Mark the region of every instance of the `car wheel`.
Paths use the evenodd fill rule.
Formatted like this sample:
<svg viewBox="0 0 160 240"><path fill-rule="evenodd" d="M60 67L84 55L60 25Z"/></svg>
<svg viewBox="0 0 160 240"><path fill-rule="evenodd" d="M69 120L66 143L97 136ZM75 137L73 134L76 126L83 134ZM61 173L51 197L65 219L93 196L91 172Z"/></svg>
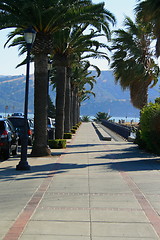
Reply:
<svg viewBox="0 0 160 240"><path fill-rule="evenodd" d="M4 160L7 160L10 156L10 149L9 148L7 149L4 151L3 151L2 155Z"/></svg>

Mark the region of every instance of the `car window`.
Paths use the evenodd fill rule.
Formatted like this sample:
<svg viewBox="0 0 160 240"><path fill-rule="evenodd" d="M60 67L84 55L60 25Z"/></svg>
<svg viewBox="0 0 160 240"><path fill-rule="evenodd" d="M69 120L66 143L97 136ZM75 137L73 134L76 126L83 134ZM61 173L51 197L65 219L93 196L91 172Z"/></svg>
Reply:
<svg viewBox="0 0 160 240"><path fill-rule="evenodd" d="M12 123L15 128L19 127L23 127L24 125L24 119L22 118L23 119L18 118L20 119L16 118L9 118L9 119Z"/></svg>
<svg viewBox="0 0 160 240"><path fill-rule="evenodd" d="M13 133L15 130L11 122L7 121L7 124L9 128Z"/></svg>
<svg viewBox="0 0 160 240"><path fill-rule="evenodd" d="M30 127L33 128L34 128L34 124L33 120L30 119L29 122Z"/></svg>
<svg viewBox="0 0 160 240"><path fill-rule="evenodd" d="M7 130L9 131L13 131L13 129L11 127L8 122L5 122Z"/></svg>
<svg viewBox="0 0 160 240"><path fill-rule="evenodd" d="M9 119L14 127L15 128L20 128L20 129L24 128L24 118L9 118ZM28 127L29 127L29 126L28 125Z"/></svg>

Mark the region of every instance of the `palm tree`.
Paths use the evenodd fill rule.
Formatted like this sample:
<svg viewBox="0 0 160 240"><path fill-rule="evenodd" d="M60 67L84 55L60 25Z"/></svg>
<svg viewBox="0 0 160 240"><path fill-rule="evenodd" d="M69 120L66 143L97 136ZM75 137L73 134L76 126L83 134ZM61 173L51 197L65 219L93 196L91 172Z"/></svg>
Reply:
<svg viewBox="0 0 160 240"><path fill-rule="evenodd" d="M69 123L70 117L69 112L70 114L70 77L72 69L72 64L78 61L79 63L80 56L84 53L90 52L84 57L94 56L98 56L105 57L108 61L108 57L106 53L102 53L97 50L101 47L107 47L106 45L99 42L95 40L95 38L103 35L96 32L98 31L91 30L88 35L83 33L87 28L89 24L80 24L82 25L77 25L72 28L67 28L61 31L57 31L54 35L54 43L53 54L54 64L56 67L56 93L57 91L56 98L56 138L63 138L64 132L64 125L65 127L65 132L69 132L71 128ZM65 126L64 123L64 117L65 119ZM66 110L64 115L64 109ZM66 100L66 105L65 103Z"/></svg>
<svg viewBox="0 0 160 240"><path fill-rule="evenodd" d="M148 92L148 88L151 83L156 84L158 76L158 67L154 59L154 54L151 48L152 39L152 35L150 34L149 27L144 26L138 22L134 23L128 16L125 20L125 24L126 30L122 29L115 31L116 36L113 40L112 50L114 51L112 59L113 61L111 65L113 69L115 77L116 82L119 82L121 86L124 90L129 89L130 91L131 101L134 106L140 109L147 104Z"/></svg>
<svg viewBox="0 0 160 240"><path fill-rule="evenodd" d="M143 25L153 24L151 30L153 34L157 40L156 45L156 54L158 58L160 55L160 1L158 0L146 0L140 3L139 3L135 9L135 11L139 20L140 21L141 21Z"/></svg>
<svg viewBox="0 0 160 240"><path fill-rule="evenodd" d="M42 156L49 155L50 151L47 145L47 104L48 72L47 68L48 62L48 54L52 53L52 51L54 44L53 33L57 31L73 24L87 22L104 31L109 36L110 34L109 23L114 23L114 17L110 12L104 9L104 3L94 4L89 0L64 0L52 0L48 1L44 0L5 0L0 2L0 29L11 28L13 27L18 28L25 29L31 26L37 31L37 36L32 51L34 55L35 67L35 99L34 103L35 109L34 108L35 120L35 142L32 151L32 156Z"/></svg>
<svg viewBox="0 0 160 240"><path fill-rule="evenodd" d="M96 83L95 76L93 76L91 75L91 71L87 71L90 66L91 65L87 62L85 62L83 61L73 67L71 78L72 94L72 126L74 126L79 122L80 112L80 106L81 102L89 98L90 94L94 95L94 93L90 91L93 89L94 83ZM97 76L99 76L100 72L100 71L95 65L95 69L97 70ZM91 86L89 90L86 90L86 85L87 85Z"/></svg>

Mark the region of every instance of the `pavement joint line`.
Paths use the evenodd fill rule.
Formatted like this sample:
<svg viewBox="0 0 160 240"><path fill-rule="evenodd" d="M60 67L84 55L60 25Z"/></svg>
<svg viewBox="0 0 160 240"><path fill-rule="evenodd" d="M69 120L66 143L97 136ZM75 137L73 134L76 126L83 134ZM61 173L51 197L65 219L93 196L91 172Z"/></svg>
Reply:
<svg viewBox="0 0 160 240"><path fill-rule="evenodd" d="M103 211L125 211L132 212L137 211L135 212L140 212L144 211L142 209L130 208L118 208L114 207L116 208L111 207L113 208L105 207L61 207L45 206L41 206L43 207L38 207L39 209L44 210L69 210L67 211L74 210L82 210L84 211L93 210L97 211L96 210L100 211L98 210Z"/></svg>
<svg viewBox="0 0 160 240"><path fill-rule="evenodd" d="M92 220L93 223L101 223L116 224L126 224L127 222L128 226L130 224L132 225L133 223L137 224L148 225L148 222L142 222L138 221L140 222L136 221L135 222L121 221L121 222L114 220L115 221L110 220L112 221L106 220L107 221L101 220ZM83 223L81 222L85 223L89 223L91 221L87 220L32 220L32 222L54 222L58 223L56 222L61 223ZM132 237L131 238L132 240Z"/></svg>
<svg viewBox="0 0 160 240"><path fill-rule="evenodd" d="M68 192L50 192L46 194L49 195L68 195L83 196L90 196L88 195L95 196L128 196L126 195L130 196L130 193L84 193Z"/></svg>
<svg viewBox="0 0 160 240"><path fill-rule="evenodd" d="M127 183L133 193L140 205L148 219L152 225L155 231L160 238L160 217L149 202L145 196L138 187L135 183L129 176L126 172L120 172L123 178Z"/></svg>

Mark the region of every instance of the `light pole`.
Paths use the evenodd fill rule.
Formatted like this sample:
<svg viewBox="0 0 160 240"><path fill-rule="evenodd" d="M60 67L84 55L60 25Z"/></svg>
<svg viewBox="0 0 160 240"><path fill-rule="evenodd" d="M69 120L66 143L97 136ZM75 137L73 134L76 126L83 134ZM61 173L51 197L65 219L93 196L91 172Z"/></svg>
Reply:
<svg viewBox="0 0 160 240"><path fill-rule="evenodd" d="M50 78L50 74L52 69L52 65L53 61L50 59L48 59L48 99L49 97L49 88Z"/></svg>
<svg viewBox="0 0 160 240"><path fill-rule="evenodd" d="M24 131L22 136L21 155L21 159L19 163L16 167L16 170L30 170L30 167L27 161L27 154L28 136L28 128L27 124L28 110L28 103L29 85L29 77L30 59L30 55L31 49L35 39L36 35L36 32L32 27L28 28L24 31L24 37L26 42L27 50L27 60L26 77L25 95L24 110Z"/></svg>

